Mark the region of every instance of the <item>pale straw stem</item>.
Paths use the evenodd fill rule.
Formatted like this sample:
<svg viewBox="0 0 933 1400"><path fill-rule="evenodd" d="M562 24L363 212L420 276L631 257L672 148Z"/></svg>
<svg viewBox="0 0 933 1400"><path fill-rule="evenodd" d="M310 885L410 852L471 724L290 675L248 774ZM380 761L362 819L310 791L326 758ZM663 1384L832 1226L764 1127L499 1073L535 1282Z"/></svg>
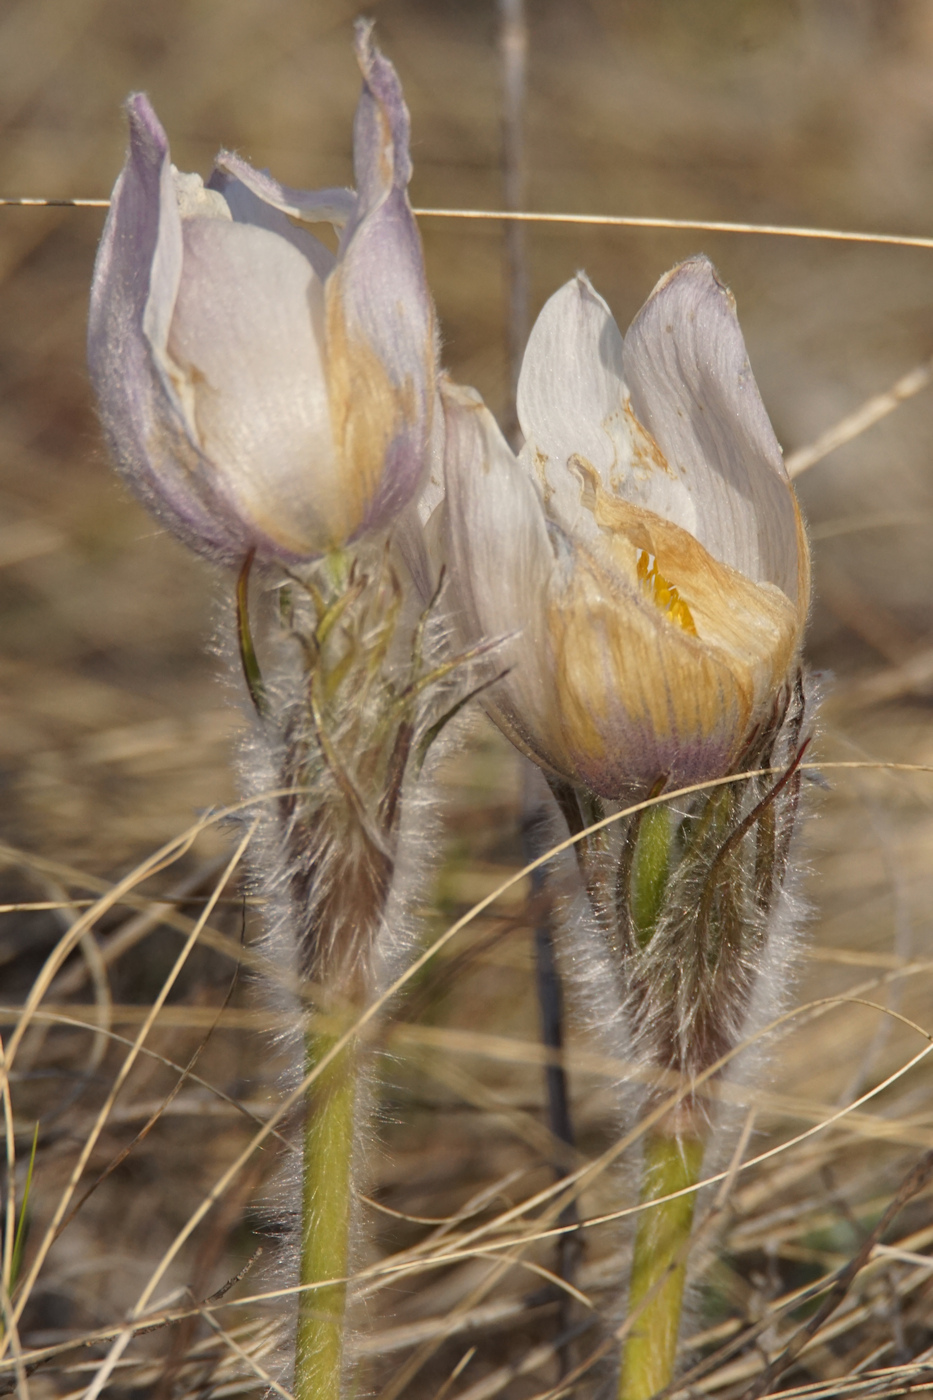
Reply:
<svg viewBox="0 0 933 1400"><path fill-rule="evenodd" d="M659 229L786 237L933 249L933 237L849 230L824 229L815 227L756 224L733 221L680 219L655 217L533 211L452 209L417 207L412 212L418 217L511 221L630 228ZM0 197L0 207L50 207L108 209L111 200L94 198Z"/></svg>
<svg viewBox="0 0 933 1400"><path fill-rule="evenodd" d="M868 398L855 410L844 417L818 437L813 443L790 454L784 461L789 475L793 478L866 431L933 382L933 356L900 378L885 392Z"/></svg>

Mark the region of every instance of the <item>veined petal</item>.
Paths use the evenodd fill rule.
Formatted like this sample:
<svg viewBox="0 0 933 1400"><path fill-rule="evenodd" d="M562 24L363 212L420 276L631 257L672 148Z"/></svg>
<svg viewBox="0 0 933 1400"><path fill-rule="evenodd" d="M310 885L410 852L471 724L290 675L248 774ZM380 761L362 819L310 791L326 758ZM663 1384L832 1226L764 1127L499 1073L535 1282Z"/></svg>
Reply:
<svg viewBox="0 0 933 1400"><path fill-rule="evenodd" d="M319 554L342 542L358 522L349 518L334 457L323 358L324 288L310 261L292 243L259 226L198 217L183 222L184 261L167 348L166 369L200 451L221 470L226 490L242 514L286 556Z"/></svg>
<svg viewBox="0 0 933 1400"><path fill-rule="evenodd" d="M331 414L337 453L342 458L346 489L361 506L363 531L386 525L415 496L427 473L435 389L436 350L433 307L425 279L421 241L407 198L409 119L394 68L372 47L369 25L357 26L357 53L364 81L355 125L354 154L359 196L356 210L343 236L336 267L326 285L328 368Z"/></svg>
<svg viewBox="0 0 933 1400"><path fill-rule="evenodd" d="M755 733L765 731L799 648L806 613L773 584L757 583L713 558L689 532L643 508L604 493L595 509L604 532L600 551L581 551L565 590L552 608L550 624L555 643L559 707L573 745L578 774L598 793L619 797L630 783L649 786L664 774L672 787L720 775L735 764ZM645 579L648 558L664 580L660 599Z"/></svg>
<svg viewBox="0 0 933 1400"><path fill-rule="evenodd" d="M688 648L669 621L657 617L627 588L619 575L578 547L572 570L567 571L564 589L554 597L549 619L554 665L555 704L564 728L569 780L615 800L650 787L663 776L672 788L729 771L742 718L731 671L701 647Z"/></svg>
<svg viewBox="0 0 933 1400"><path fill-rule="evenodd" d="M130 148L102 238L95 272L89 332L89 359L104 423L119 467L150 509L195 550L232 564L253 549L261 558L306 559L388 525L414 499L430 467L436 364L433 308L425 281L420 242L407 197L409 120L394 69L372 47L369 25L357 30L357 53L364 81L357 117L354 156L362 192L326 191L302 195L225 153L209 182L173 170L164 133L144 96L129 101ZM350 221L337 258L287 215Z"/></svg>
<svg viewBox="0 0 933 1400"><path fill-rule="evenodd" d="M207 466L187 434L187 426L166 389L153 355L153 346L165 346L182 268L182 232L167 139L146 97L137 93L127 103L130 149L115 187L96 262L92 286L88 338L89 367L100 404L101 419L118 469L152 512L196 551L219 557L240 557L251 547L231 502L217 489Z"/></svg>
<svg viewBox="0 0 933 1400"><path fill-rule="evenodd" d="M625 387L622 380L622 337L607 305L581 272L550 297L536 319L526 347L517 388L517 414L526 442L526 453L539 478L551 490L558 489L571 459L582 458L597 472L604 485L629 464L631 445L624 414Z"/></svg>
<svg viewBox="0 0 933 1400"><path fill-rule="evenodd" d="M592 491L600 486L692 528L696 503L680 477L671 470L657 445L633 413L623 373L623 339L607 304L581 272L547 301L532 330L522 365L517 394L518 417L526 441L520 457L543 485L549 514L580 541L594 538L595 528L591 509Z"/></svg>
<svg viewBox="0 0 933 1400"><path fill-rule="evenodd" d="M695 505L692 524L676 513L669 516L687 527L714 557L755 581L777 584L794 603L808 588L805 559L801 558L798 517L780 450L752 374L733 300L706 257L694 257L662 277L626 335L623 350L624 371L636 415L655 438L671 470L683 481Z"/></svg>

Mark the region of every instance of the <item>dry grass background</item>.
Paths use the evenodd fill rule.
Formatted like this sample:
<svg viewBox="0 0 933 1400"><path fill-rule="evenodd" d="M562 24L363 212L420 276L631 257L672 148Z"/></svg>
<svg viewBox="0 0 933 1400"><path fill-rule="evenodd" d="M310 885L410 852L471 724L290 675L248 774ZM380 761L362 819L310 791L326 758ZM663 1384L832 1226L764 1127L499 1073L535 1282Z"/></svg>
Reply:
<svg viewBox="0 0 933 1400"><path fill-rule="evenodd" d="M101 212L0 208L0 629L2 809L0 959L5 1040L41 964L82 908L205 811L235 798L227 759L238 722L203 651L218 583L128 500L109 472L96 432L82 355L87 292ZM528 206L535 209L741 220L933 234L933 0L529 0ZM179 167L204 171L221 143L305 187L347 182L357 82L349 42L356 4L330 0L7 0L0 12L0 194L107 195L123 155L121 99L146 88L169 131ZM19 1324L21 1348L57 1348L120 1324L176 1233L276 1103L275 1058L244 979L230 983L258 924L230 881L101 1131L75 1201L163 1107L165 1111L78 1211L49 1252ZM855 993L918 1023L920 1030L853 1000L796 1021L774 1049L744 1156L753 1157L815 1126L907 1064L933 1026L933 776L865 770L833 776L806 834L814 919L794 1001ZM472 1203L482 1223L550 1182L524 885L519 885L465 931L397 1009L380 1053L381 1144L373 1154L372 1195L392 1211L442 1219ZM735 291L753 365L784 449L793 451L933 352L933 251L767 238L539 225L528 231L533 308L582 265L626 325L662 271L702 247ZM808 653L815 668L833 671L819 756L933 764L932 397L928 391L801 477L800 492L815 536L816 600ZM778 1313L790 1296L856 1255L912 1165L933 1145L933 1072L923 1062L836 1123L737 1176L717 1217L720 1235L695 1294L690 1364L733 1342L690 1393L741 1396L809 1312ZM224 862L228 836L215 827L105 913L53 986L19 1049L11 1093L20 1193L35 1122L40 1133L25 1267L35 1258L63 1187L127 1051ZM383 1281L361 1305L366 1384L376 1395L518 1400L549 1393L559 1377L552 1343L566 1316L541 1276L476 1257ZM399 69L413 115L416 204L489 208L501 206L499 77L493 0L376 0L377 37ZM933 1348L933 1210L927 1189L886 1230L834 1316L776 1387L805 1395L888 1395L933 1385L914 1360ZM424 220L423 233L451 371L504 411L507 385L502 226ZM472 744L450 764L451 805L434 932L518 868L519 771L504 742L478 725ZM191 1319L135 1339L105 1393L129 1398L259 1393L269 1313L249 1305ZM224 1300L268 1288L278 1226L271 1187L283 1149L271 1141L238 1177L170 1267L156 1294L178 1305L212 1295L265 1243L265 1259ZM571 1031L570 1070L581 1162L616 1139L609 1074L592 1042ZM84 1392L107 1345L62 1349L8 1383L34 1399ZM612 1226L589 1231L578 1286L602 1308L610 1296L620 1238ZM433 1227L374 1211L382 1255L414 1247ZM583 1216L613 1208L620 1179L603 1175L583 1193ZM574 1343L579 1363L605 1336L594 1323ZM211 1031L193 1073L165 1105L184 1065ZM553 1247L543 1241L514 1255L549 1266ZM97 1034L55 1021L56 1015L105 1025ZM568 1320L583 1329L589 1314L576 1302ZM186 897L168 915L155 896Z"/></svg>

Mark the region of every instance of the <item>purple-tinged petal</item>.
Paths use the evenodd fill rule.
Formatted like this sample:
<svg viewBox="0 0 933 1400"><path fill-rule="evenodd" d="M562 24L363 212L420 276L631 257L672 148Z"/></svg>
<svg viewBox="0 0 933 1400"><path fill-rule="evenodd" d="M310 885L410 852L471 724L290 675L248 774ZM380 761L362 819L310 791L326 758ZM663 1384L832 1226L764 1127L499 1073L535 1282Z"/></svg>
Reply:
<svg viewBox="0 0 933 1400"><path fill-rule="evenodd" d="M331 188L314 191L304 191L280 183L267 172L257 170L235 153L222 150L215 159L215 166L248 188L259 200L284 214L308 222L328 222L340 228L353 216L357 203L355 191L344 188Z"/></svg>
<svg viewBox="0 0 933 1400"><path fill-rule="evenodd" d="M208 490L198 489L202 464L166 394L153 357L152 337L165 344L181 271L182 237L167 140L146 96L137 93L127 103L130 139L127 159L115 187L98 254L92 286L88 340L89 368L99 400L102 422L119 471L151 511L190 546L204 554L225 556L239 548L236 516Z"/></svg>
<svg viewBox="0 0 933 1400"><path fill-rule="evenodd" d="M95 269L88 357L117 464L144 502L192 548L232 563L251 549L266 558L307 559L390 524L415 497L429 470L436 367L433 308L425 281L420 241L408 201L408 116L393 68L373 49L366 26L358 31L357 51L364 79L357 124L356 163L366 198L342 190L302 195L224 154L207 188L196 175L178 174L170 164L167 141L145 97L129 102L130 152L116 190ZM350 220L338 258L286 215Z"/></svg>
<svg viewBox="0 0 933 1400"><path fill-rule="evenodd" d="M359 188L359 205L343 236L337 266L327 283L327 347L332 421L338 454L343 456L348 485L366 504L361 530L376 530L388 524L418 492L428 469L436 367L434 313L424 271L421 241L407 197L409 119L393 67L372 48L368 25L357 28L357 52L364 80L355 129L355 164Z"/></svg>
<svg viewBox="0 0 933 1400"><path fill-rule="evenodd" d="M426 605L434 596L446 561L440 526L443 513L446 435L443 404L439 394L435 398L429 454L429 472L422 490L397 517L393 525L393 538L400 551L419 594Z"/></svg>
<svg viewBox="0 0 933 1400"><path fill-rule="evenodd" d="M297 528L309 489L303 477L277 523L269 519L269 509L282 507L282 488L260 516L250 514L237 477L211 455L198 430L198 398L192 391L190 366L178 366L169 349L176 310L185 300L185 227L203 226L218 234L234 234L238 226L226 217L218 218L211 200L172 171L166 137L146 97L137 94L127 103L130 137L127 159L116 186L98 254L92 288L88 341L89 367L98 398L102 422L118 469L153 514L196 552L232 564L254 548L260 557L302 559L314 553L314 546L290 533L283 539L283 518L289 532ZM205 215L183 220L179 208L179 190L188 209L204 209ZM225 289L228 299L243 295L242 287Z"/></svg>
<svg viewBox="0 0 933 1400"><path fill-rule="evenodd" d="M800 561L797 515L779 447L751 371L733 300L706 257L692 258L662 277L624 338L623 364L635 414L654 436L671 469L682 477L695 499L696 519L690 529L712 555L757 582L775 583L793 601L798 601Z"/></svg>
<svg viewBox="0 0 933 1400"><path fill-rule="evenodd" d="M354 171L358 201L353 222L358 223L383 199L391 188L406 190L412 175L410 152L410 119L399 80L393 66L372 44L372 21L358 20L356 26L355 47L364 82L354 121Z"/></svg>
<svg viewBox="0 0 933 1400"><path fill-rule="evenodd" d="M547 523L541 494L510 450L479 396L458 386L442 384L446 424L444 535L451 579L448 600L455 625L466 642L504 638L495 660L509 672L483 699L490 716L521 751L552 773L607 797L618 798L649 788L662 773L684 783L720 773L733 755L740 723L729 670L720 657L667 621L613 563Z"/></svg>

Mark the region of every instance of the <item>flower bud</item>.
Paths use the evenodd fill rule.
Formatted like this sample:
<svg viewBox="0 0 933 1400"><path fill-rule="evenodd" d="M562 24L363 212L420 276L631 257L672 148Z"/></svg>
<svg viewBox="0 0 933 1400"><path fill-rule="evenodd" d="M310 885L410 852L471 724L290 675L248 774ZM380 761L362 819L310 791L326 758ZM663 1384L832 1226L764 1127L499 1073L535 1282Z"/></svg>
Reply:
<svg viewBox="0 0 933 1400"><path fill-rule="evenodd" d="M357 28L357 53L364 80L353 134L357 190L294 191L224 152L206 188L198 176L181 174L171 165L167 139L145 95L128 100L130 150L115 188L95 267L89 326L89 364L115 463L136 493L165 525L199 553L233 564L253 549L261 559L308 560L388 524L416 493L426 471L435 391L434 314L425 279L419 235L409 205L409 119L396 74L370 41L370 25ZM288 217L345 225L337 256Z"/></svg>
<svg viewBox="0 0 933 1400"><path fill-rule="evenodd" d="M651 787L662 777L673 787L727 774L783 715L809 603L808 549L799 510L750 367L731 296L706 258L693 258L662 278L624 339L602 298L580 274L549 299L531 333L518 385L518 414L526 442L516 460L477 395L443 385L447 431L444 521L454 609L467 636L509 635L502 656L510 674L491 692L490 713L519 748L556 776L611 799Z"/></svg>

